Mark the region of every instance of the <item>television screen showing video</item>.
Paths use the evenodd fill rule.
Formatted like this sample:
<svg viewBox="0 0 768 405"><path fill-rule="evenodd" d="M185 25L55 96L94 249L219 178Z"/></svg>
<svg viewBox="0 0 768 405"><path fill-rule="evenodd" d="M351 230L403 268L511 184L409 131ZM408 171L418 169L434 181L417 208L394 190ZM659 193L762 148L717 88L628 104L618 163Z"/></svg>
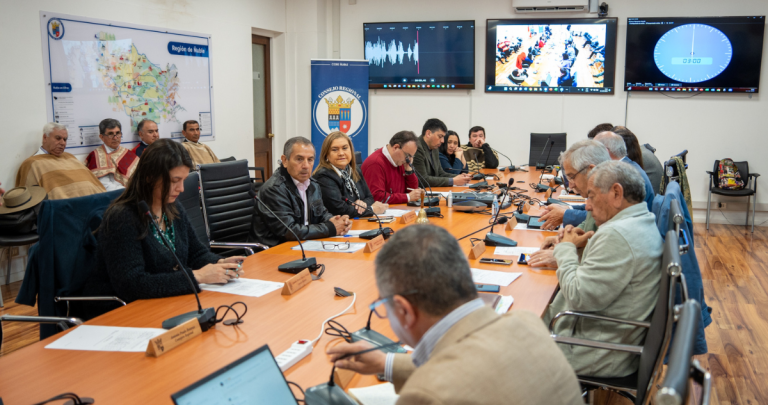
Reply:
<svg viewBox="0 0 768 405"><path fill-rule="evenodd" d="M365 58L369 63L369 88L380 89L475 89L475 47L474 20L460 21L397 22L389 23L363 23Z"/></svg>
<svg viewBox="0 0 768 405"><path fill-rule="evenodd" d="M695 17L628 18L625 69L625 91L677 91L694 92L757 93L759 88L765 21L764 15L744 17Z"/></svg>
<svg viewBox="0 0 768 405"><path fill-rule="evenodd" d="M596 19L526 19L488 20L486 40L485 91L489 92L567 94L614 94L617 18L600 18Z"/></svg>

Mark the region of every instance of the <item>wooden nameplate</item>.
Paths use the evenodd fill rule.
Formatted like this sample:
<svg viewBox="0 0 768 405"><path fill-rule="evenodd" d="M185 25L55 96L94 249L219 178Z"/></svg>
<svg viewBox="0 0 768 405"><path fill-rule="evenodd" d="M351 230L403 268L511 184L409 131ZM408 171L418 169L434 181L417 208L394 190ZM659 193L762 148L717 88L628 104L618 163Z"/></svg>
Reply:
<svg viewBox="0 0 768 405"><path fill-rule="evenodd" d="M198 319L192 319L154 338L150 339L146 350L145 355L151 357L159 357L169 351L199 335L202 333Z"/></svg>
<svg viewBox="0 0 768 405"><path fill-rule="evenodd" d="M367 242L364 249L364 253L370 253L374 252L382 247L384 243L384 240L383 235L379 234L378 236L374 238Z"/></svg>
<svg viewBox="0 0 768 405"><path fill-rule="evenodd" d="M517 218L513 216L511 217L510 217L505 227L505 229L509 231L514 230L518 223Z"/></svg>
<svg viewBox="0 0 768 405"><path fill-rule="evenodd" d="M333 377L336 384L344 389L346 389L349 384L356 373L353 371L336 368L334 372L334 376Z"/></svg>
<svg viewBox="0 0 768 405"><path fill-rule="evenodd" d="M545 193L545 198L548 199L551 197L552 193L552 188L549 188Z"/></svg>
<svg viewBox="0 0 768 405"><path fill-rule="evenodd" d="M530 209L530 204L524 202L522 206L522 209L523 213L528 213Z"/></svg>
<svg viewBox="0 0 768 405"><path fill-rule="evenodd" d="M281 295L291 295L312 282L312 278L310 273L308 269L304 269L299 273L285 282L282 290Z"/></svg>
<svg viewBox="0 0 768 405"><path fill-rule="evenodd" d="M469 254L469 259L474 260L479 259L484 252L486 251L486 247L484 242L480 242L476 243L472 248Z"/></svg>
<svg viewBox="0 0 768 405"><path fill-rule="evenodd" d="M417 218L417 215L415 211L408 211L408 212L402 215L399 222L401 224L406 224L414 222Z"/></svg>

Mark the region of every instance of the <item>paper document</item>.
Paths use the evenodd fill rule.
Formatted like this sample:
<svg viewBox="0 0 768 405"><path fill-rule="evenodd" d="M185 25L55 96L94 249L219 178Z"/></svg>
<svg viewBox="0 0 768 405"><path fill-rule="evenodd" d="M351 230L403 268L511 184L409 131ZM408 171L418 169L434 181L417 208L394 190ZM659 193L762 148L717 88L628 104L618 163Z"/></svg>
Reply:
<svg viewBox="0 0 768 405"><path fill-rule="evenodd" d="M359 237L360 234L370 231L371 230L350 230L344 235L340 235L332 237L335 238L342 238Z"/></svg>
<svg viewBox="0 0 768 405"><path fill-rule="evenodd" d="M323 243L319 241L307 241L303 242L303 247L305 251L331 252L334 253L353 253L364 248L366 243L349 243L349 249L338 249L344 246L348 242L339 242L335 241L331 242L326 241L325 244L328 245L335 245L339 247L329 247L328 249L323 248ZM293 250L300 250L302 249L297 245L291 248Z"/></svg>
<svg viewBox="0 0 768 405"><path fill-rule="evenodd" d="M399 397L395 392L393 383L385 383L362 388L349 388L348 393L362 405L394 405L397 401Z"/></svg>
<svg viewBox="0 0 768 405"><path fill-rule="evenodd" d="M524 253L527 254L531 254L541 249L537 247L506 247L496 246L494 253L495 255L514 256L519 256Z"/></svg>
<svg viewBox="0 0 768 405"><path fill-rule="evenodd" d="M387 216L400 217L411 210L390 209L387 209L385 213L379 216Z"/></svg>
<svg viewBox="0 0 768 405"><path fill-rule="evenodd" d="M204 290L253 297L260 297L270 292L283 288L284 283L252 279L233 279L223 285L215 284L200 284L200 288Z"/></svg>
<svg viewBox="0 0 768 405"><path fill-rule="evenodd" d="M523 273L515 273L485 270L471 268L472 276L474 282L480 284L487 284L503 286L508 286Z"/></svg>
<svg viewBox="0 0 768 405"><path fill-rule="evenodd" d="M510 308L514 301L514 298L511 296L501 296L501 298L494 309L498 314L504 314L509 311Z"/></svg>
<svg viewBox="0 0 768 405"><path fill-rule="evenodd" d="M77 350L92 351L137 352L144 352L146 351L149 340L167 331L163 329L151 328L117 327L85 325L81 325L69 333L46 346L45 349Z"/></svg>

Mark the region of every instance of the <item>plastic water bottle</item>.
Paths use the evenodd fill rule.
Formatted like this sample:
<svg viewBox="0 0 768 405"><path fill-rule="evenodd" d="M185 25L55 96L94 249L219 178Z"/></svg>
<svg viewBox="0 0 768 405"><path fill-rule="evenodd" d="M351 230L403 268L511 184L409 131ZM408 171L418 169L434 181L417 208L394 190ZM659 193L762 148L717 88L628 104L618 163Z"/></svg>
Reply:
<svg viewBox="0 0 768 405"><path fill-rule="evenodd" d="M447 207L452 207L453 203L453 196L452 191L449 191L449 193L447 197Z"/></svg>
<svg viewBox="0 0 768 405"><path fill-rule="evenodd" d="M494 195L493 201L492 204L492 214L494 218L497 214L499 210L499 202L497 196Z"/></svg>

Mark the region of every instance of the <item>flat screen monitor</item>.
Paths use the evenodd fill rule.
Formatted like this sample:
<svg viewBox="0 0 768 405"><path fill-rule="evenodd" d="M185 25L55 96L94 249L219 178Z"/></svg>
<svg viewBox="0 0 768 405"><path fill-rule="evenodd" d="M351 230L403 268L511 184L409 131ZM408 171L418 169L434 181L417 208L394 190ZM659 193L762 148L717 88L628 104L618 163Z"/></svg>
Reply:
<svg viewBox="0 0 768 405"><path fill-rule="evenodd" d="M378 89L423 89L438 90L475 89L475 33L474 20L444 21L369 23L363 23L365 58L369 63L369 88Z"/></svg>
<svg viewBox="0 0 768 405"><path fill-rule="evenodd" d="M268 346L265 345L248 354L188 387L172 395L173 400L175 405L229 405L233 404L252 405L262 404L279 405L298 405L296 400Z"/></svg>
<svg viewBox="0 0 768 405"><path fill-rule="evenodd" d="M500 20L488 19L487 24L485 62L485 92L552 94L614 94L617 18L580 19L514 19Z"/></svg>
<svg viewBox="0 0 768 405"><path fill-rule="evenodd" d="M671 91L680 92L757 93L759 88L765 20L764 16L743 17L674 17L628 18L625 69L625 91Z"/></svg>

